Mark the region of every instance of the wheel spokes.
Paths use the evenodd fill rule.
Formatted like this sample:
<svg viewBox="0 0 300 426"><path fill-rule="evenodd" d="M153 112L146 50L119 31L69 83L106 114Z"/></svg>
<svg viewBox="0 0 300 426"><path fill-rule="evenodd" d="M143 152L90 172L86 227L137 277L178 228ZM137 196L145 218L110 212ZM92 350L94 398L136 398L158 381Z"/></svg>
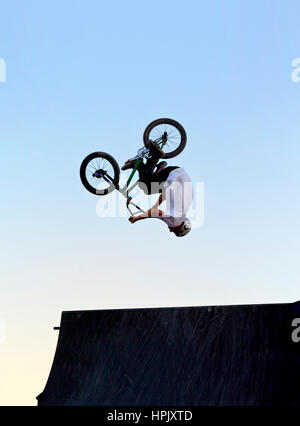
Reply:
<svg viewBox="0 0 300 426"><path fill-rule="evenodd" d="M90 186L92 186L95 190L100 191L104 191L110 188L110 187L113 184L106 181L101 173L105 172L113 182L115 178L115 172L113 167L109 161L102 157L93 158L87 165L85 172L86 178ZM95 174L98 170L100 171L99 176L95 176Z"/></svg>
<svg viewBox="0 0 300 426"><path fill-rule="evenodd" d="M172 152L178 148L181 142L181 135L177 128L172 125L168 124L161 124L156 126L151 130L149 135L149 139L156 141L160 144L161 148L163 145L163 151L166 153ZM162 138L164 134L165 132L167 135L167 139L165 143L164 142Z"/></svg>

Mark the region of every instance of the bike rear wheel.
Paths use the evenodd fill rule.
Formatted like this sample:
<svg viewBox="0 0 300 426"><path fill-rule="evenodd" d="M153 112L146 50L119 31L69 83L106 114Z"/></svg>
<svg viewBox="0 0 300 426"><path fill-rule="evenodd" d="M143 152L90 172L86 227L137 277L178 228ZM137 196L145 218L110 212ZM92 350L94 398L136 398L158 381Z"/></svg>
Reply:
<svg viewBox="0 0 300 426"><path fill-rule="evenodd" d="M143 137L144 144L147 148L150 140L156 141L163 150L165 154L165 158L172 158L178 155L182 152L186 145L187 138L185 130L181 124L176 121L172 119L166 118L160 118L150 123L145 129Z"/></svg>
<svg viewBox="0 0 300 426"><path fill-rule="evenodd" d="M102 152L95 152L88 155L83 161L80 168L80 176L82 183L87 190L92 193L96 195L106 195L113 191L117 187L119 183L120 171L119 166L115 159L110 155L106 153Z"/></svg>

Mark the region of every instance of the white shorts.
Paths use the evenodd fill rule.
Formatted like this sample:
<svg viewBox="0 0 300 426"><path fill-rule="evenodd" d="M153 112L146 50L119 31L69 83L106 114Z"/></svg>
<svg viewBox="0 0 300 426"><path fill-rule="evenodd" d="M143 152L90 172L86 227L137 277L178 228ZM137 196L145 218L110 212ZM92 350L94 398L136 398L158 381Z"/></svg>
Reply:
<svg viewBox="0 0 300 426"><path fill-rule="evenodd" d="M163 215L160 219L164 221L169 227L175 227L180 225L185 219L192 202L193 198L193 190L191 178L188 175L183 168L177 168L170 173L164 185L166 202L166 209Z"/></svg>

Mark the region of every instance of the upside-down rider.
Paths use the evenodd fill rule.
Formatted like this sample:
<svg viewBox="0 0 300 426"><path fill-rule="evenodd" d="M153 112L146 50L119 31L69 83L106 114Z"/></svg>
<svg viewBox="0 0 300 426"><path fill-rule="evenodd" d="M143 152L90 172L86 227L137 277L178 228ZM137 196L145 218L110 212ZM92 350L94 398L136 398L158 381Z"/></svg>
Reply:
<svg viewBox="0 0 300 426"><path fill-rule="evenodd" d="M179 237L185 236L191 229L191 224L189 220L186 216L192 202L193 196L193 191L191 179L182 167L168 166L166 161L159 162L159 158L164 158L165 154L160 147L155 141L150 140L148 143L150 152L150 156L145 163L141 162L138 166L139 180L139 186L147 195L151 194L160 193L158 200L148 211L138 216L132 216L128 219L132 224L140 220L148 218L157 218L165 222L168 226L170 231ZM124 170L134 168L138 159L133 159L127 161L121 169ZM162 211L159 207L166 199L166 210Z"/></svg>

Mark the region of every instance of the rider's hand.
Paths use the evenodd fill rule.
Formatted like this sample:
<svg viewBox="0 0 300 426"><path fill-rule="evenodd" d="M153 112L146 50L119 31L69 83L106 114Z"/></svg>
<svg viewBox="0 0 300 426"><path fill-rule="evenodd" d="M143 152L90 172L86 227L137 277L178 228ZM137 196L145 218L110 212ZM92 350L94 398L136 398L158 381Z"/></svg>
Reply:
<svg viewBox="0 0 300 426"><path fill-rule="evenodd" d="M147 213L143 213L145 214L142 214L138 216L131 216L129 219L129 220L132 224L139 220L147 218Z"/></svg>

